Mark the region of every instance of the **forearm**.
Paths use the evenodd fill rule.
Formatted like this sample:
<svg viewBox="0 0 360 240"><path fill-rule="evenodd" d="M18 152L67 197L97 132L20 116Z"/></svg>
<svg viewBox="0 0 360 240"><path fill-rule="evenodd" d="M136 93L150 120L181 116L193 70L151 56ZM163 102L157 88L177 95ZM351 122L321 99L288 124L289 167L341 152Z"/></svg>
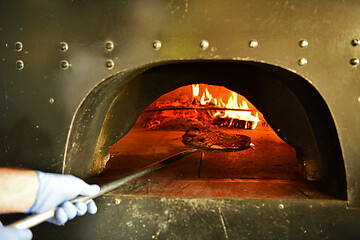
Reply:
<svg viewBox="0 0 360 240"><path fill-rule="evenodd" d="M34 203L36 199L38 190L39 183L37 175L35 171L29 170L21 170L4 168L0 168L0 213L9 213L24 212L28 210Z"/></svg>

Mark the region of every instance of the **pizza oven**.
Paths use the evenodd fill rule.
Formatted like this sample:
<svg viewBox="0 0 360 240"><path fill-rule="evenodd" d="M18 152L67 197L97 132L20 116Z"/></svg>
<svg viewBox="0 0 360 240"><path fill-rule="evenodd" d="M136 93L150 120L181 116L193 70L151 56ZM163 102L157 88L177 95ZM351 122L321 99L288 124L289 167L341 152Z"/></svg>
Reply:
<svg viewBox="0 0 360 240"><path fill-rule="evenodd" d="M289 197L302 198L314 193L314 197L346 199L346 184L345 171L334 123L327 107L321 97L305 80L294 74L259 63L209 61L199 62L176 63L152 68L143 72L116 91L99 131L97 141L87 137L91 132L82 126L84 120L80 121L81 129L74 118L63 172L75 174L84 178L95 177L94 181L108 180L127 175L156 161L184 150L186 147L180 137L192 127L244 134L252 137L254 146L244 151L219 153L205 152L193 154L166 170L153 174L154 181L142 189L135 192L152 194L152 190L161 195L184 195L187 190L190 195L203 196L203 192L216 191L212 197L220 197L216 187L210 186L208 191L202 184L209 185L214 181L224 188L238 186L240 190L228 192L229 196L246 197L248 193L255 196L268 198ZM256 190L250 189L244 192L244 184L249 185L248 181L256 181ZM89 146L94 145L94 157L79 157L81 153L89 154ZM180 191L166 192L163 180ZM192 184L196 185L199 180L202 186L200 193L193 193ZM265 191L259 181L266 185L276 183L271 189L272 194ZM282 182L290 189L289 196L283 196ZM185 184L189 189L173 186ZM230 114L246 115L245 119ZM277 197L276 186L281 186ZM309 184L304 190L299 186ZM84 143L84 147L73 145ZM142 180L148 182L149 176ZM111 86L111 92L117 89ZM81 107L76 114L81 114ZM240 181L237 185L233 181ZM73 139L73 135L79 139Z"/></svg>
<svg viewBox="0 0 360 240"><path fill-rule="evenodd" d="M79 218L60 228L44 224L33 229L36 236L43 239L54 230L59 240L73 237L91 239L179 239L185 236L191 239L234 239L305 238L355 239L360 233L355 226L360 205L359 174L359 106L360 98L358 74L360 36L355 23L349 24L358 14L358 2L262 1L184 1L108 1L99 2L61 1L16 4L11 2L3 4L0 24L2 61L0 65L3 86L1 90L1 134L3 166L23 167L75 175L93 183L106 184L168 157L192 149L197 150L172 164L127 184L97 199L99 214ZM200 142L218 140L220 134L231 136L241 134L251 138L251 144L231 151L219 151L218 141L210 150L182 140L188 129L195 129L207 134ZM230 144L224 139L220 148Z"/></svg>

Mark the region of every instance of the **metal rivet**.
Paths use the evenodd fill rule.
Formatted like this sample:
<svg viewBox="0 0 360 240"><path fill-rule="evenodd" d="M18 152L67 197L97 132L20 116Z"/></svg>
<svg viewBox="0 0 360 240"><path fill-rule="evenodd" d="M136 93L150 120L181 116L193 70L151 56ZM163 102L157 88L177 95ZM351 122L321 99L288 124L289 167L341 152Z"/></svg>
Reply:
<svg viewBox="0 0 360 240"><path fill-rule="evenodd" d="M301 58L298 60L298 64L301 66L303 66L307 64L308 62L306 58Z"/></svg>
<svg viewBox="0 0 360 240"><path fill-rule="evenodd" d="M202 50L206 50L209 46L209 42L206 40L201 40L200 45L200 46Z"/></svg>
<svg viewBox="0 0 360 240"><path fill-rule="evenodd" d="M255 48L258 47L259 44L257 40L251 40L249 43L249 47L251 48Z"/></svg>
<svg viewBox="0 0 360 240"><path fill-rule="evenodd" d="M105 50L110 52L111 51L114 49L114 43L111 41L106 41L105 44Z"/></svg>
<svg viewBox="0 0 360 240"><path fill-rule="evenodd" d="M113 69L115 64L113 60L110 59L106 61L105 66L108 67L106 68L110 70Z"/></svg>
<svg viewBox="0 0 360 240"><path fill-rule="evenodd" d="M306 48L309 44L307 40L302 40L299 42L299 46L302 48Z"/></svg>
<svg viewBox="0 0 360 240"><path fill-rule="evenodd" d="M283 204L279 204L278 207L280 210L283 209L284 209L284 205Z"/></svg>
<svg viewBox="0 0 360 240"><path fill-rule="evenodd" d="M63 70L66 70L70 67L70 63L66 60L62 60L61 62L61 66Z"/></svg>
<svg viewBox="0 0 360 240"><path fill-rule="evenodd" d="M156 50L160 50L162 46L162 45L161 41L157 40L156 39L153 43L153 48Z"/></svg>
<svg viewBox="0 0 360 240"><path fill-rule="evenodd" d="M19 52L22 51L23 47L23 43L19 41L15 43L15 50Z"/></svg>
<svg viewBox="0 0 360 240"><path fill-rule="evenodd" d="M18 70L22 70L24 67L24 62L21 60L17 60L16 63L16 67Z"/></svg>
<svg viewBox="0 0 360 240"><path fill-rule="evenodd" d="M357 46L360 45L360 39L356 38L357 39L352 39L351 43L353 46Z"/></svg>
<svg viewBox="0 0 360 240"><path fill-rule="evenodd" d="M66 52L69 48L68 44L66 42L62 42L61 41L60 46L61 51Z"/></svg>
<svg viewBox="0 0 360 240"><path fill-rule="evenodd" d="M356 66L360 63L360 62L359 58L352 58L350 61L351 65Z"/></svg>
<svg viewBox="0 0 360 240"><path fill-rule="evenodd" d="M54 103L54 99L52 98L50 98L49 101L50 104L53 104Z"/></svg>
<svg viewBox="0 0 360 240"><path fill-rule="evenodd" d="M360 101L360 97L356 100L358 100L359 103Z"/></svg>

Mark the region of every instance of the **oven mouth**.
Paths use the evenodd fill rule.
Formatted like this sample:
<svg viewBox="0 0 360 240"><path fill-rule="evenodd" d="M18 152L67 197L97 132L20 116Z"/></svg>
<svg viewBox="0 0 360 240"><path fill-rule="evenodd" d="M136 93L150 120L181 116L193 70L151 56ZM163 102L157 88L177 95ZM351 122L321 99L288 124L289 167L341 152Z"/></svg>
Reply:
<svg viewBox="0 0 360 240"><path fill-rule="evenodd" d="M151 67L149 66L117 74L101 82L85 99L75 115L68 139L68 145L64 162L64 172L76 175L97 183L104 183L127 174L153 161L157 161L166 156L159 149L157 154L147 155L131 167L124 160L138 155L125 151L126 147L136 153L144 142L139 140L141 136L149 142L155 139L157 134L160 142L164 141L168 144L173 139L179 140L179 132L159 134L154 131L140 130L133 127L140 114L153 102L162 95L187 85L204 83L216 86L222 86L242 95L252 103L263 115L272 129L271 138L266 140L278 142L274 149L283 155L281 147L286 146L289 153L281 164L272 164L260 177L256 175L257 168L245 167L241 173L241 167L234 165L225 170L220 167L232 163L237 163L236 156L227 154L221 164L217 160L225 157L223 153L202 153L192 154L161 172L155 173L121 188L116 191L125 194L136 194L161 196L245 198L337 199L346 200L346 186L345 169L335 125L328 107L318 91L305 79L287 70L261 63L247 62L212 62L196 62L174 63ZM194 177L183 177L186 171L191 171ZM111 165L117 166L118 172L107 169ZM267 153L264 162L271 157L271 153ZM115 158L123 158L116 163ZM120 151L113 150L120 146ZM203 163L201 168L195 166ZM254 160L260 157L255 155Z"/></svg>

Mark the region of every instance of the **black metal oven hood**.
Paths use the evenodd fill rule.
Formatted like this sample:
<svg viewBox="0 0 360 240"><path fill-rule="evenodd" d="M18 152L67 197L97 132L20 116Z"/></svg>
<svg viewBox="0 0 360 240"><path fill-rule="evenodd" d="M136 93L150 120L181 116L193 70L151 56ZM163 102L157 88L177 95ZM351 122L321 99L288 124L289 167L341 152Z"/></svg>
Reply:
<svg viewBox="0 0 360 240"><path fill-rule="evenodd" d="M127 134L143 109L162 94L188 84L203 83L225 86L244 95L259 108L278 135L295 148L307 179L325 181L340 200L316 200L171 198L135 196L114 192L98 200L99 212L96 216L86 216L68 224L63 228L40 226L35 229L35 237L45 239L50 231L56 231L59 239L79 238L94 239L168 239L179 239L185 237L192 239L301 239L305 238L356 239L360 234L357 224L360 205L360 165L359 161L360 149L356 143L360 141L360 98L358 74L360 35L356 21L360 3L353 1L252 1L119 1L45 1L3 2L0 9L1 57L0 65L1 83L0 121L2 166L26 167L46 171L70 173L85 178L96 174L94 163L108 154L109 146Z"/></svg>

